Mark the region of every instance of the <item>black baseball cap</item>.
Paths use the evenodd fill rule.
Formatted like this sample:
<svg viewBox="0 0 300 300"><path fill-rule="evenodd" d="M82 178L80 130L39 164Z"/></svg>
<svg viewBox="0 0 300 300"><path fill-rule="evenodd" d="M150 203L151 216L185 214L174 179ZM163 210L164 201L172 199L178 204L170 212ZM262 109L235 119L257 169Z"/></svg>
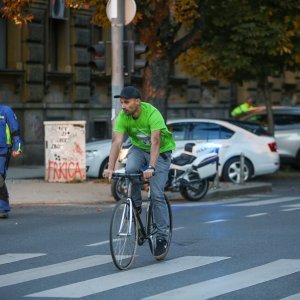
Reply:
<svg viewBox="0 0 300 300"><path fill-rule="evenodd" d="M141 95L139 91L139 90L132 86L127 86L123 88L120 94L121 95L115 95L114 98L122 98L127 99L136 98L134 99L140 98L141 100Z"/></svg>

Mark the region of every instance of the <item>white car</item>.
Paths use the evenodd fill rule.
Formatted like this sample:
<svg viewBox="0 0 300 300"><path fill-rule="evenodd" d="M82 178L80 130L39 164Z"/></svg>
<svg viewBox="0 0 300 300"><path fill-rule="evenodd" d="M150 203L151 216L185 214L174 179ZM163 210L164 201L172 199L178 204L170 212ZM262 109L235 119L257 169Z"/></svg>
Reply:
<svg viewBox="0 0 300 300"><path fill-rule="evenodd" d="M106 139L108 140L101 140L93 142L87 143L86 144L86 168L87 174L85 174L89 177L98 178L102 178L103 171L107 168L108 164L109 154L111 146L111 139Z"/></svg>
<svg viewBox="0 0 300 300"><path fill-rule="evenodd" d="M103 178L103 174L104 170L108 167L109 155L110 150L111 146L111 139L104 139L106 140L102 140L86 143L86 172L87 177L96 178ZM128 144L127 143L127 139L123 144L123 148L124 150L132 145ZM120 156L124 153L122 152L121 151L119 158L120 162L124 158Z"/></svg>
<svg viewBox="0 0 300 300"><path fill-rule="evenodd" d="M300 171L300 107L294 107L274 106L272 108L274 124L274 134L277 144L280 157L282 163L287 163L299 169ZM256 107L248 112L237 117L240 120L251 121L259 124L267 129L268 125L268 121L266 109L263 105L263 107Z"/></svg>
<svg viewBox="0 0 300 300"><path fill-rule="evenodd" d="M230 121L207 119L181 119L177 120L171 120L167 122L167 126L172 133L176 142L176 151L172 154L175 156L184 149L184 145L189 142L200 143L204 143L209 142L221 145L219 154L220 158L219 174L224 180L234 182L239 182L240 178L240 155L244 154L244 180L246 181L253 177L273 173L277 171L279 167L279 156L276 147L276 143L274 138L269 136L261 126L248 122ZM121 150L121 157L126 154L128 148ZM91 176L89 170L87 176ZM101 148L102 155L104 150ZM101 164L97 163L98 167Z"/></svg>
<svg viewBox="0 0 300 300"><path fill-rule="evenodd" d="M240 182L240 163L241 153L244 157L244 180L246 181L256 176L274 173L279 169L279 155L277 151L275 139L267 134L265 130L260 126L249 122L242 122L229 120L201 119L183 119L179 120L172 120L167 123L170 130L173 134L176 144L176 150L172 156L175 156L183 149L185 144L189 142L200 143L204 143L208 142L220 145L219 158L219 175L226 181L230 181L236 183Z"/></svg>

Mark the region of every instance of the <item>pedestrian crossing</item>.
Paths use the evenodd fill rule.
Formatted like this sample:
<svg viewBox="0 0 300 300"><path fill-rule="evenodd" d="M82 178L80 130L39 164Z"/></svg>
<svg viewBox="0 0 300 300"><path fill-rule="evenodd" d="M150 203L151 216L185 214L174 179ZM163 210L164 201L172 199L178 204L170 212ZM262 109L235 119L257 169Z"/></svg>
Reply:
<svg viewBox="0 0 300 300"><path fill-rule="evenodd" d="M1 253L0 258L0 300L25 298L40 299L77 299L81 298L88 299L116 299L120 297L120 290L127 287L133 287L159 279L163 284L163 288L157 292L153 288L151 293L147 294L142 291L136 292L137 298L131 298L127 294L120 298L124 300L131 299L157 300L164 299L192 299L203 300L223 296L230 300L230 294L247 288L250 289L266 283L272 284L277 280L289 281L289 276L295 276L293 282L300 282L295 279L300 279L300 257L286 257L252 265L232 270L232 266L236 263L236 258L225 256L186 256L170 258L162 262L152 261L143 266L143 257L139 257L139 264L134 265L129 271L118 271L114 266L110 255L90 255L79 257L71 257L62 261L59 257L50 263L42 263L47 260L48 253ZM234 207L258 207L258 209L251 209L251 214L243 214L247 218L270 216L267 212L263 211L269 204L277 205L275 209L287 214L300 209L300 197L265 197L260 201L253 201L249 198L236 198L233 202L219 203L223 206ZM300 284L292 292L286 291L285 297L280 300L300 300ZM201 279L194 274L203 274L208 267L216 271L210 274L218 274L217 270L225 267L223 274ZM101 251L107 254L105 248L109 245L109 240L86 245L87 252L92 251L97 246L101 246ZM191 281L187 280L183 283L177 281L171 285L164 283L169 278L180 278L181 274L190 274ZM210 226L218 226L213 223L225 224L233 219L218 219L202 222ZM87 279L86 275L90 269L95 267L100 270ZM64 274L69 277L64 283L55 279ZM17 298L5 293L14 293L15 288L20 291ZM9 265L9 270L19 270L17 271L4 273L5 267ZM173 231L185 229L184 227L176 227ZM213 205L210 203L200 203L197 205ZM73 271L77 271L75 276L70 276ZM33 262L38 259L38 266ZM31 290L26 290L29 285Z"/></svg>
<svg viewBox="0 0 300 300"><path fill-rule="evenodd" d="M160 300L169 299L176 300L187 299L191 300L208 299L215 297L241 289L262 283L271 280L292 274L300 271L300 260L286 259L282 259L270 263L243 271L228 275L202 282L176 289L150 297L144 298L146 300Z"/></svg>
<svg viewBox="0 0 300 300"><path fill-rule="evenodd" d="M12 285L29 281L42 278L70 272L81 269L86 268L97 266L107 263L111 261L111 257L108 255L94 255L86 257L72 260L64 262L54 264L41 267L33 268L28 270L20 271L2 275L0 275L0 288L5 286Z"/></svg>
<svg viewBox="0 0 300 300"><path fill-rule="evenodd" d="M9 254L0 255L0 265L3 264L5 264L15 262L22 260L28 259L45 255L47 254L33 253L35 254L27 254L11 253L7 253Z"/></svg>
<svg viewBox="0 0 300 300"><path fill-rule="evenodd" d="M113 266L110 255L93 255L79 258L35 268L31 268L21 271L0 275L0 294L3 298L1 299L7 299L1 290L2 288L19 284L19 285L34 281L33 285L36 291L29 294L25 292L21 297L42 299L46 298L59 299L77 299L86 297L96 295L98 299L105 299L106 295L102 298L102 293L109 291L113 292L116 289L145 282L152 279L163 278L167 276L176 275L180 276L180 272L191 272L196 269L202 268L210 265L216 268L220 268L220 262L227 261L230 265L232 258L228 257L214 256L184 256L166 260L141 267L133 268L127 271L117 271ZM279 259L270 262L237 272L183 286L178 281L179 287L167 289L160 293L149 296L144 294L138 299L151 300L170 299L174 300L181 299L202 300L224 295L246 288L251 287L280 278L300 272L300 259ZM59 285L53 288L41 290L37 281L43 279L74 271L78 271L97 266L101 269L101 265L111 264L112 269L112 273L107 275L63 285ZM22 260L33 259L40 256L44 256L47 254L33 253L22 254L17 253L15 254L5 254L0 256L2 263L12 264L16 264ZM283 299L290 300L299 299L300 292L300 285L298 292L293 295L289 295ZM45 288L45 280L41 286ZM12 259L12 257L20 259Z"/></svg>

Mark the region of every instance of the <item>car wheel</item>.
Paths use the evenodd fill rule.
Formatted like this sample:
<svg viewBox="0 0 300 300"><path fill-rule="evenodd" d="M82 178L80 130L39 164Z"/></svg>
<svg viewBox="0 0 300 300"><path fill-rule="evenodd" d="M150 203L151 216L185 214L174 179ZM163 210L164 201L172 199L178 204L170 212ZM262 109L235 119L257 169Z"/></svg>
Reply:
<svg viewBox="0 0 300 300"><path fill-rule="evenodd" d="M238 157L234 157L236 158L232 158L225 163L223 170L223 178L226 182L227 181L235 183L239 183L240 181L240 158ZM249 160L245 159L244 164L244 181L248 181L253 175L253 169L252 165Z"/></svg>
<svg viewBox="0 0 300 300"><path fill-rule="evenodd" d="M104 170L108 168L108 166L109 158L106 158L102 163L99 170L99 176L97 177L102 178L103 178L103 174Z"/></svg>

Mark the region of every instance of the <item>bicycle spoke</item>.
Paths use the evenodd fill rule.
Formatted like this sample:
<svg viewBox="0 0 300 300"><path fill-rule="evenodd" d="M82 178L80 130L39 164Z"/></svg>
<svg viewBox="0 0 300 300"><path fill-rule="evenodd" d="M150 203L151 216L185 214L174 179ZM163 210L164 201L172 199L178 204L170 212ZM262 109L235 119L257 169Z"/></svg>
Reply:
<svg viewBox="0 0 300 300"><path fill-rule="evenodd" d="M129 268L135 258L135 254L137 245L137 226L135 213L132 211L131 201L126 200L122 200L116 204L111 223L110 232L110 245L111 253L113 261L117 268L121 269L125 269Z"/></svg>

